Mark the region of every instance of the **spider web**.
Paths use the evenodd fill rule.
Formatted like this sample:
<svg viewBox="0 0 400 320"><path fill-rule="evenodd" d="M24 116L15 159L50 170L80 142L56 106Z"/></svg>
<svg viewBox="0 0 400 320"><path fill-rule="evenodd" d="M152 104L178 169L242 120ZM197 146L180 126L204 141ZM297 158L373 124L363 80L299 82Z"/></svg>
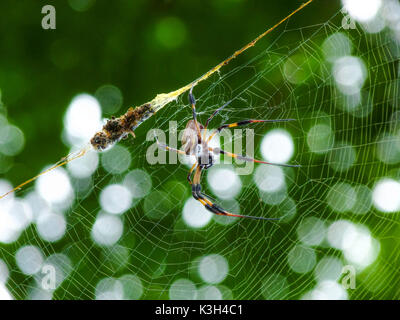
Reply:
<svg viewBox="0 0 400 320"><path fill-rule="evenodd" d="M377 33L366 32L367 27L357 24L356 29L344 29L342 25L344 14L340 10L328 20L316 25L296 27L290 22L271 35L271 44L264 50L260 44L254 51L239 58L216 75L194 88L199 119L203 123L214 110L228 101L233 100L210 124L211 128L245 119L297 119L290 122L249 125L254 135L254 156L259 159L283 152L287 145L262 147L270 132L289 135L295 150L287 162L301 164L300 168L278 168L255 164L250 175L236 175L234 168L244 166L233 161L233 165L218 164L203 175L202 188L225 209L247 215L280 218L276 221L263 221L212 216L192 199L186 176L190 166L183 164L149 164L146 154L155 141L146 141L146 135L155 127L166 133L167 141L175 134L172 121L176 121L178 133L192 117L186 94L163 109L136 130L136 139L123 141L109 151L100 155L100 165L89 179L71 179L74 200L64 211L66 230L60 241L44 240L33 222L16 241L1 247L2 270L10 270L6 288L14 298L90 299L96 298L161 299L177 298L208 299L308 299L337 298L344 299L399 298L399 270L398 207L385 206L379 198L379 186L392 183L386 191L395 190L400 176L396 166L400 161L398 126L398 64L399 48L395 33L388 27ZM46 274L41 268L47 264L56 267L57 280L55 289L44 290L42 281ZM106 212L124 201L123 192L126 188L136 195L124 212ZM345 288L343 267L354 268L356 276L355 288ZM17 194L18 198L32 199L40 207L35 185ZM116 185L126 187L119 190L121 199L104 195L108 187ZM210 215L209 220L189 220L187 213ZM220 142L222 147L228 146L242 131ZM36 251L21 252L27 246L34 246ZM346 83L353 76L362 83ZM129 185L133 181L141 181L140 185ZM134 180L126 178L133 173ZM30 263L22 263L30 257Z"/></svg>

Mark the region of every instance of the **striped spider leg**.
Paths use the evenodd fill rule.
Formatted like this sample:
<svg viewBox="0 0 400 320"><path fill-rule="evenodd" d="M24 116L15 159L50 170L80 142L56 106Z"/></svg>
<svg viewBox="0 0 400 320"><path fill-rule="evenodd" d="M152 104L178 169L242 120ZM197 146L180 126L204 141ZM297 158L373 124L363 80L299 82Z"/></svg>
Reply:
<svg viewBox="0 0 400 320"><path fill-rule="evenodd" d="M216 115L226 106L232 101L229 101L217 109L213 113L207 120L205 126L198 122L196 111L196 104L192 88L189 93L189 101L192 107L193 119L188 121L182 139L183 150L172 148L165 144L160 142L156 139L159 147L170 151L189 156L195 156L196 160L194 165L191 168L187 176L188 181L192 187L192 194L193 198L200 202L205 208L215 214L219 215L246 218L261 220L279 220L279 218L269 218L244 215L230 213L216 204L212 198L201 191L201 176L203 171L213 166L215 162L214 156L220 154L245 161L287 167L300 167L299 165L295 165L272 163L254 159L249 157L228 152L218 148L211 148L208 144L214 136L225 128L231 128L239 126L243 126L251 123L270 122L283 122L292 121L295 119L267 120L244 120L230 124L226 124L219 127L206 139L206 132L208 125L212 118ZM201 132L204 128L204 133L202 138Z"/></svg>

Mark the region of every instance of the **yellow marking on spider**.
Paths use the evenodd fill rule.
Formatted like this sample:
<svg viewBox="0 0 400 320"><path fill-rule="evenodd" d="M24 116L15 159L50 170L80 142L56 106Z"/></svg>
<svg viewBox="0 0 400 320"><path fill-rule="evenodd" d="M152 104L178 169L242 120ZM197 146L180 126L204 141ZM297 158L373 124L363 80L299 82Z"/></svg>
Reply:
<svg viewBox="0 0 400 320"><path fill-rule="evenodd" d="M197 199L201 204L205 206L206 204L204 200L199 198L200 199Z"/></svg>
<svg viewBox="0 0 400 320"><path fill-rule="evenodd" d="M218 132L219 131L215 131L215 132L211 134L208 138L206 142L209 143L212 139Z"/></svg>
<svg viewBox="0 0 400 320"><path fill-rule="evenodd" d="M225 151L224 152L225 154L231 157L236 158L239 156L236 154Z"/></svg>

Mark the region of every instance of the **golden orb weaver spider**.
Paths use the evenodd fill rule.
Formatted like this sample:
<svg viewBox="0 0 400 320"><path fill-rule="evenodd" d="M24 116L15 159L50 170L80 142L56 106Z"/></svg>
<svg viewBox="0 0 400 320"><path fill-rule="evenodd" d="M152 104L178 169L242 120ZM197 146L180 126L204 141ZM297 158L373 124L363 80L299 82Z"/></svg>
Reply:
<svg viewBox="0 0 400 320"><path fill-rule="evenodd" d="M219 215L264 220L279 220L279 218L269 218L244 215L230 213L213 202L211 197L203 193L200 186L202 172L206 170L214 165L214 155L221 154L245 161L287 167L300 167L300 165L295 165L272 163L254 159L249 157L228 152L218 148L212 148L208 145L212 138L224 128L231 128L246 125L252 123L269 122L267 123L278 122L286 122L296 120L294 119L260 120L250 119L220 126L206 139L206 134L208 125L212 119L216 115L232 101L229 101L222 106L215 110L207 120L204 126L197 121L196 102L193 92L193 86L189 93L189 101L192 107L193 119L188 121L182 139L183 150L172 148L167 145L160 142L156 136L156 140L159 147L170 151L189 156L194 155L196 159L195 163L191 168L187 176L187 180L192 186L192 194L193 198L200 202L205 208L213 213ZM191 177L194 170L193 181ZM202 137L201 130L204 130Z"/></svg>

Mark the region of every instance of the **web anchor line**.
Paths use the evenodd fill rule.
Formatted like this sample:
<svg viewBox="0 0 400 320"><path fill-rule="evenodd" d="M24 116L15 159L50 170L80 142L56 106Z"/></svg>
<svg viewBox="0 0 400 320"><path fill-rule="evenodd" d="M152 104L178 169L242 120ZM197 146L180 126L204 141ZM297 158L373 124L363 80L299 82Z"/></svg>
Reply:
<svg viewBox="0 0 400 320"><path fill-rule="evenodd" d="M63 158L53 166L30 179L20 184L15 188L0 196L1 199L14 192L20 189L24 186L35 180L42 175L51 171L85 155L88 150L92 148L98 151L104 150L130 135L135 136L134 131L139 125L148 119L165 106L171 102L176 100L179 96L188 91L199 83L207 79L212 75L248 49L256 45L256 43L290 18L310 4L314 0L308 0L287 16L273 26L268 29L246 45L240 49L236 51L226 59L192 82L172 92L157 94L154 99L135 108L131 107L126 113L117 118L109 119L102 129L94 135L89 144L76 153L72 153Z"/></svg>

